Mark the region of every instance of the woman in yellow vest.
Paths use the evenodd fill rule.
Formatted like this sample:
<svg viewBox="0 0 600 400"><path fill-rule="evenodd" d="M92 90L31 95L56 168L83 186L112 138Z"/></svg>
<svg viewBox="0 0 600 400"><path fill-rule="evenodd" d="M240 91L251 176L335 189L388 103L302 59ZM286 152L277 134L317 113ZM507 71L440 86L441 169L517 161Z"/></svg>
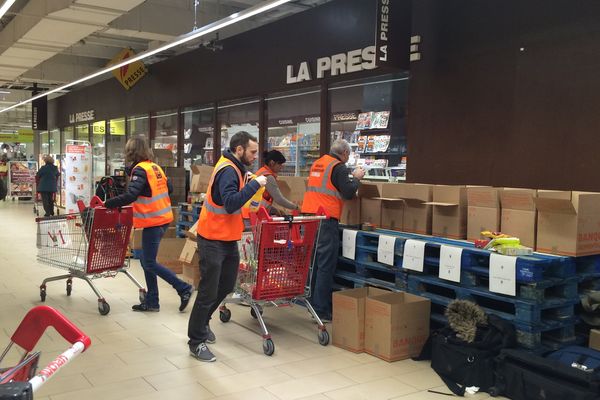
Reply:
<svg viewBox="0 0 600 400"><path fill-rule="evenodd" d="M293 210L299 210L299 206L286 198L280 191L277 181L277 175L282 169L287 160L282 153L276 150L272 150L263 152L264 165L256 172L255 176L264 176L268 179L265 187L261 188L245 205L242 211L244 218L249 218L249 213L257 211L260 206L264 206L268 211L272 211L272 204L274 203L286 209Z"/></svg>
<svg viewBox="0 0 600 400"><path fill-rule="evenodd" d="M156 258L161 240L173 218L170 199L171 185L161 167L151 161L154 156L142 138L131 138L125 146L125 162L131 166L130 179L126 193L108 200L104 203L107 208L117 208L133 203L133 224L135 228L142 228L142 255L140 260L144 271L146 281L147 291L145 302L132 306L133 311L156 312L160 310L157 276L162 278L176 290L180 297L179 311L184 311L192 295L193 287L185 282L177 278L176 274L157 262Z"/></svg>

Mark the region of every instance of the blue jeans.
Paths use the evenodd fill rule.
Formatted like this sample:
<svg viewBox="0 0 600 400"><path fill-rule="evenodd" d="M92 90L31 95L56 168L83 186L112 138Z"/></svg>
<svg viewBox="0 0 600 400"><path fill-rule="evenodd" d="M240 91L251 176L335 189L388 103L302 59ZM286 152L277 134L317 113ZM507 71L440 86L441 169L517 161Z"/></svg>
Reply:
<svg viewBox="0 0 600 400"><path fill-rule="evenodd" d="M323 317L331 317L332 309L332 296L333 278L337 264L339 255L340 240L339 233L339 224L337 220L333 219L326 219L321 222L316 250L316 254L313 269L311 283L311 303L316 312Z"/></svg>
<svg viewBox="0 0 600 400"><path fill-rule="evenodd" d="M142 251L141 264L143 268L145 277L147 290L146 299L146 303L148 307L159 308L159 296L157 280L157 276L160 277L172 286L178 293L182 293L191 286L185 282L177 278L175 273L158 263L156 259L159 248L160 242L169 225L168 224L160 226L144 228L142 234Z"/></svg>

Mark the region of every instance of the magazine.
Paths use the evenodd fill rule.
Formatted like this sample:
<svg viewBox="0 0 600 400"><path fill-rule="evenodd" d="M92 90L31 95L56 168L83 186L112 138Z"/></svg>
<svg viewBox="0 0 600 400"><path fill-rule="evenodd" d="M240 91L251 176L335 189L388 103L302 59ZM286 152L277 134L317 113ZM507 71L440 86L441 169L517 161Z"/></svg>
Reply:
<svg viewBox="0 0 600 400"><path fill-rule="evenodd" d="M369 129L371 125L372 114L374 114L371 112L367 112L365 113L361 113L359 114L356 126L356 130Z"/></svg>
<svg viewBox="0 0 600 400"><path fill-rule="evenodd" d="M358 139L357 144L358 142L358 147L357 151L360 153L364 153L366 149L367 141L367 136L359 136Z"/></svg>
<svg viewBox="0 0 600 400"><path fill-rule="evenodd" d="M391 136L389 135L378 135L374 137L374 141L373 152L386 152L389 146Z"/></svg>
<svg viewBox="0 0 600 400"><path fill-rule="evenodd" d="M388 127L390 111L382 111L380 112L374 112L372 118L372 120L370 126L371 129L385 129Z"/></svg>

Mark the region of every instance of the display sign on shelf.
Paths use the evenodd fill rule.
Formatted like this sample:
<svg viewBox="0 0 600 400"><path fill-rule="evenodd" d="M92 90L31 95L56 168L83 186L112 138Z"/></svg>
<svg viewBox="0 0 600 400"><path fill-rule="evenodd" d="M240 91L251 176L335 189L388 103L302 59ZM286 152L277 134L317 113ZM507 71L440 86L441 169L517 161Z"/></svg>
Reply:
<svg viewBox="0 0 600 400"><path fill-rule="evenodd" d="M33 161L11 161L9 164L9 196L20 197L33 197L34 193L35 178L37 170L37 162Z"/></svg>
<svg viewBox="0 0 600 400"><path fill-rule="evenodd" d="M92 187L92 179L91 175L92 167L92 162L91 147L89 142L74 142L71 144L67 144L66 149L64 163L64 183L65 205L67 213L73 213L78 212L77 201L82 200L84 204L89 205L91 199Z"/></svg>

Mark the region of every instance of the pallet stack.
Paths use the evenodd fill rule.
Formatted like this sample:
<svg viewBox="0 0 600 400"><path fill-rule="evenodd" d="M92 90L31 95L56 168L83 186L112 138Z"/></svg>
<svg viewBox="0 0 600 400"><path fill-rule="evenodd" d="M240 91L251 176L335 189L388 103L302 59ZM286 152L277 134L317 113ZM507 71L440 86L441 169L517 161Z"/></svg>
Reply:
<svg viewBox="0 0 600 400"><path fill-rule="evenodd" d="M179 210L178 217L176 225L176 233L177 237L182 238L186 238L186 232L195 224L199 217L200 211L202 206L201 203L178 203Z"/></svg>
<svg viewBox="0 0 600 400"><path fill-rule="evenodd" d="M521 346L533 350L554 349L577 342L575 327L579 321L576 310L581 295L590 290L595 290L600 287L600 255L576 258L535 253L530 256L516 257L516 296L510 296L489 291L490 251L475 248L470 242L385 230L369 231L359 231L356 236L354 260L340 256L335 276L336 284L343 287L356 287L373 286L405 291L429 298L432 302L432 322L443 323L445 307L455 299L473 300L488 312L498 315L512 322L516 328L518 341ZM462 248L460 283L439 278L440 250L442 245ZM425 242L424 272L405 270L402 266L405 243L409 238ZM396 237L393 265L382 264L377 261L378 245L380 234Z"/></svg>

